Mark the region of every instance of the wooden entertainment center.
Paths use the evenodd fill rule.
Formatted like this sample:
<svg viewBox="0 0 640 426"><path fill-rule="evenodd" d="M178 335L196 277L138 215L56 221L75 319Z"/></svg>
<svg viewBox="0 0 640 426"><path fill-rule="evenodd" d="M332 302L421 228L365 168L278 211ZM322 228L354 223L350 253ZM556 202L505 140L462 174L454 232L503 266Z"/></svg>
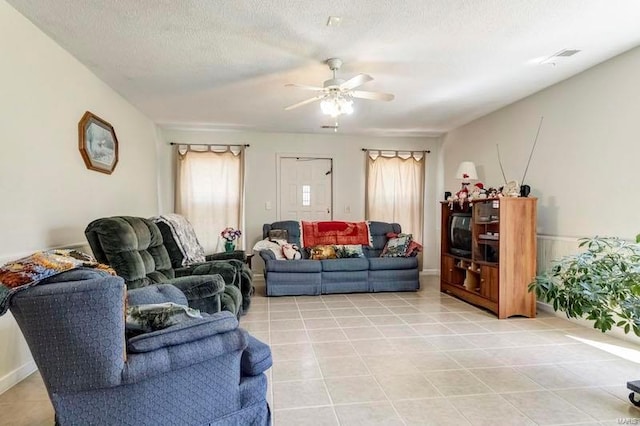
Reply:
<svg viewBox="0 0 640 426"><path fill-rule="evenodd" d="M474 200L465 204L442 202L441 229L441 274L440 289L470 303L487 309L493 312L501 319L517 315L534 318L536 314L536 294L528 292L528 285L533 281L536 274L536 198L518 198L504 197L500 198Z"/></svg>

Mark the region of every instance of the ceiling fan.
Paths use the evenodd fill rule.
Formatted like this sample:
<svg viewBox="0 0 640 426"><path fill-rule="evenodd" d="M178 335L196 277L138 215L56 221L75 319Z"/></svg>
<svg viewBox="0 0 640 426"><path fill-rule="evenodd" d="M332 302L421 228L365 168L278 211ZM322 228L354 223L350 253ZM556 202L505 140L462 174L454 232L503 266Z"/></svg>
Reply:
<svg viewBox="0 0 640 426"><path fill-rule="evenodd" d="M325 81L322 87L297 84L286 84L285 87L294 87L317 92L316 96L286 107L285 110L291 110L316 101L321 101L321 109L324 114L336 117L342 114L351 114L353 111L353 98L357 98L371 100L390 101L394 99L394 94L357 90L354 89L374 79L369 74L359 74L348 80L336 78L336 71L339 70L343 62L338 58L330 58L326 62L333 74L333 78Z"/></svg>

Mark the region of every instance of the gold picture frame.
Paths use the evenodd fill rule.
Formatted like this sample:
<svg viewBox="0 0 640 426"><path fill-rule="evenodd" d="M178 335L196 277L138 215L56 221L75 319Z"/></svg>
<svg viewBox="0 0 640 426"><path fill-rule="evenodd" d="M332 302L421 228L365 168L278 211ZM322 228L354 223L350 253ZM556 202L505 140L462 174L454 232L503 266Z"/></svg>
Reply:
<svg viewBox="0 0 640 426"><path fill-rule="evenodd" d="M79 143L79 150L86 165L87 169L96 171L107 174L111 174L115 168L118 162L118 140L114 129L111 124L90 112L86 111L78 125Z"/></svg>

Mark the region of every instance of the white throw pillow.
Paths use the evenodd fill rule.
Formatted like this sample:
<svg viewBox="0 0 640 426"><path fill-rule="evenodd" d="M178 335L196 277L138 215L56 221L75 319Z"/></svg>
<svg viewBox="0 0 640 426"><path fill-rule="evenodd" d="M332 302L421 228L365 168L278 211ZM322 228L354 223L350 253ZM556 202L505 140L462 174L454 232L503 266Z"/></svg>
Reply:
<svg viewBox="0 0 640 426"><path fill-rule="evenodd" d="M282 247L278 243L270 241L268 239L261 240L256 243L253 248L253 251L257 254L262 250L271 250L274 254L277 260L282 260L286 259L283 254Z"/></svg>

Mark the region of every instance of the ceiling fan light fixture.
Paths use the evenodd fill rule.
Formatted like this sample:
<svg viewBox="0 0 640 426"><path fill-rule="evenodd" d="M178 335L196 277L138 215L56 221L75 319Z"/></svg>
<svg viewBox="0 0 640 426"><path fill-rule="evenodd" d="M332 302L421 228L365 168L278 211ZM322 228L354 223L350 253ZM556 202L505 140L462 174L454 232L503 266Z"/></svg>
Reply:
<svg viewBox="0 0 640 426"><path fill-rule="evenodd" d="M321 101L320 105L322 113L329 116L334 117L345 114L349 115L353 113L353 101L344 97L344 96L339 95L337 96L331 96L327 97Z"/></svg>

